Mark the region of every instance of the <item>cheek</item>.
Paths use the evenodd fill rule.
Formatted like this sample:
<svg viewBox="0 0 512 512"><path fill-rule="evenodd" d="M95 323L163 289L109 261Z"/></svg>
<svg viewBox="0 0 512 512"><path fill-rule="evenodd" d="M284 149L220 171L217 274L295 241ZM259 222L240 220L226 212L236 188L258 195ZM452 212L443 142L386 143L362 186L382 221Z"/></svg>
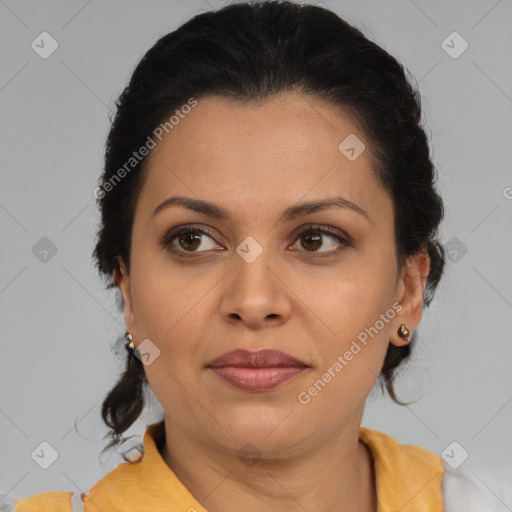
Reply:
<svg viewBox="0 0 512 512"><path fill-rule="evenodd" d="M310 381L318 383L309 396L313 401L320 402L332 400L345 402L345 407L354 400L363 399L373 386L379 374L389 343L393 319L396 315L396 308L393 307L394 289L389 278L389 268L384 261L381 265L354 267L344 275L325 283L324 294L316 296L315 307L327 328L317 338L317 347L321 355L321 361ZM318 401L314 393L318 393Z"/></svg>
<svg viewBox="0 0 512 512"><path fill-rule="evenodd" d="M196 387L194 376L195 370L203 360L201 356L199 340L204 339L204 329L199 328L205 314L204 303L201 299L206 293L209 279L186 279L183 273L173 271L158 265L153 254L152 259L140 254L134 265L132 273L132 286L133 302L138 335L141 340L148 338L158 347L159 355L151 364L144 367L150 388L167 413L180 424L184 410L191 414L196 402L190 398L197 393L190 394ZM204 411L198 407L193 413L199 418ZM206 317L211 319L211 311ZM208 287L213 287L213 281Z"/></svg>
<svg viewBox="0 0 512 512"><path fill-rule="evenodd" d="M133 262L131 281L134 311L137 322L137 327L141 335L158 340L165 340L184 323L189 323L190 314L200 307L200 300L210 280L207 275L191 279L190 271L184 273L170 258L166 252L158 249L154 250L134 249Z"/></svg>
<svg viewBox="0 0 512 512"><path fill-rule="evenodd" d="M386 301L372 300L362 293L360 302L348 301L344 310L336 309L336 314L332 316L331 326L336 335L330 334L322 337L317 346L321 356L321 362L312 372L310 378L306 380L297 397L299 407L304 407L304 413L313 421L318 416L322 416L329 424L336 424L358 409L365 400L378 378L389 343L389 336L392 320L395 315L395 309ZM325 410L329 410L329 419L325 418ZM351 297L357 299L357 293Z"/></svg>
<svg viewBox="0 0 512 512"><path fill-rule="evenodd" d="M309 296L310 303L329 328L331 338L349 342L367 329L373 326L379 319L381 315L388 313L384 326L379 322L378 328L386 337L390 328L389 322L394 316L393 311L387 312L392 306L395 291L392 282L389 278L389 267L351 266L325 280L321 286Z"/></svg>

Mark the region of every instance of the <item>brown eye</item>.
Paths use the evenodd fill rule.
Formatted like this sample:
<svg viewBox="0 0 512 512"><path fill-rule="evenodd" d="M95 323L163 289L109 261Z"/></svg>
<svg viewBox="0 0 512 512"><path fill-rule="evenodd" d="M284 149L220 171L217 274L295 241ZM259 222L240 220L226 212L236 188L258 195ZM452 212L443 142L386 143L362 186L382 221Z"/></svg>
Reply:
<svg viewBox="0 0 512 512"><path fill-rule="evenodd" d="M177 238L178 243L181 247L188 251L195 251L200 246L201 242L201 237L196 234L191 232L187 233L180 234Z"/></svg>
<svg viewBox="0 0 512 512"><path fill-rule="evenodd" d="M160 246L179 256L188 257L202 254L211 251L207 250L221 247L213 241L214 234L203 228L192 226L187 226L177 229L173 229L164 235L160 242Z"/></svg>
<svg viewBox="0 0 512 512"><path fill-rule="evenodd" d="M300 234L298 240L300 242L300 246L308 253L312 253L313 257L317 252L319 256L326 256L338 252L340 244L344 247L350 247L351 243L344 237L328 228L311 227ZM326 242L326 238L331 240ZM326 249L321 251L318 249Z"/></svg>
<svg viewBox="0 0 512 512"><path fill-rule="evenodd" d="M308 250L315 251L322 246L322 235L316 234L312 234L308 233L301 237L301 243L302 247Z"/></svg>

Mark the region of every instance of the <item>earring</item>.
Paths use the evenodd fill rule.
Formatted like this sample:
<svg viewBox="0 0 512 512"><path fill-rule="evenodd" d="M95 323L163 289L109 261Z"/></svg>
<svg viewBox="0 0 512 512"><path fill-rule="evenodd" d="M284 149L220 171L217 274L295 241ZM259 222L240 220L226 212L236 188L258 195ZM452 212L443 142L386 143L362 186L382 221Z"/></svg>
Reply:
<svg viewBox="0 0 512 512"><path fill-rule="evenodd" d="M129 332L128 331L125 333L125 337L128 341L129 339L128 343L125 344L125 346L127 350L130 354L134 352L135 348L133 341L133 335Z"/></svg>
<svg viewBox="0 0 512 512"><path fill-rule="evenodd" d="M404 338L408 343L410 340L410 332L406 326L405 324L401 324L397 332L400 337Z"/></svg>

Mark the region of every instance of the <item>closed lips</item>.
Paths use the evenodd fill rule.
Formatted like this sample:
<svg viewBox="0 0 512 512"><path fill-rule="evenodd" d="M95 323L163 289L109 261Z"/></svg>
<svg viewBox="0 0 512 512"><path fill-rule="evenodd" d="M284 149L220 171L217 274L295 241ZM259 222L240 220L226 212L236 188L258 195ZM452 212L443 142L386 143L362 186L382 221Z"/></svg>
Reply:
<svg viewBox="0 0 512 512"><path fill-rule="evenodd" d="M257 352L252 352L242 349L238 349L221 356L207 366L213 368L225 367L229 366L234 367L260 368L277 367L308 367L305 363L289 355L279 351L273 350L261 350Z"/></svg>
<svg viewBox="0 0 512 512"><path fill-rule="evenodd" d="M259 392L268 391L294 378L309 368L305 363L279 351L271 350L262 350L255 352L239 349L223 355L207 366L215 375L232 386L246 391Z"/></svg>

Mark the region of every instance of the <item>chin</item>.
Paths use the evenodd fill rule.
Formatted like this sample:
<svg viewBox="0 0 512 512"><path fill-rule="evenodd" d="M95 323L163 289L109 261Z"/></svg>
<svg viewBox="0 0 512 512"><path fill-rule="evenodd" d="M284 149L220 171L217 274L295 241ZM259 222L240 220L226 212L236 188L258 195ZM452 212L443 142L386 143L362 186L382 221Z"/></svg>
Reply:
<svg viewBox="0 0 512 512"><path fill-rule="evenodd" d="M234 411L224 412L222 425L232 436L225 438L231 448L239 448L249 443L254 445L268 456L283 456L283 453L289 450L293 451L294 447L304 445L311 435L306 418L300 419L292 406L288 407L252 406L245 406Z"/></svg>

